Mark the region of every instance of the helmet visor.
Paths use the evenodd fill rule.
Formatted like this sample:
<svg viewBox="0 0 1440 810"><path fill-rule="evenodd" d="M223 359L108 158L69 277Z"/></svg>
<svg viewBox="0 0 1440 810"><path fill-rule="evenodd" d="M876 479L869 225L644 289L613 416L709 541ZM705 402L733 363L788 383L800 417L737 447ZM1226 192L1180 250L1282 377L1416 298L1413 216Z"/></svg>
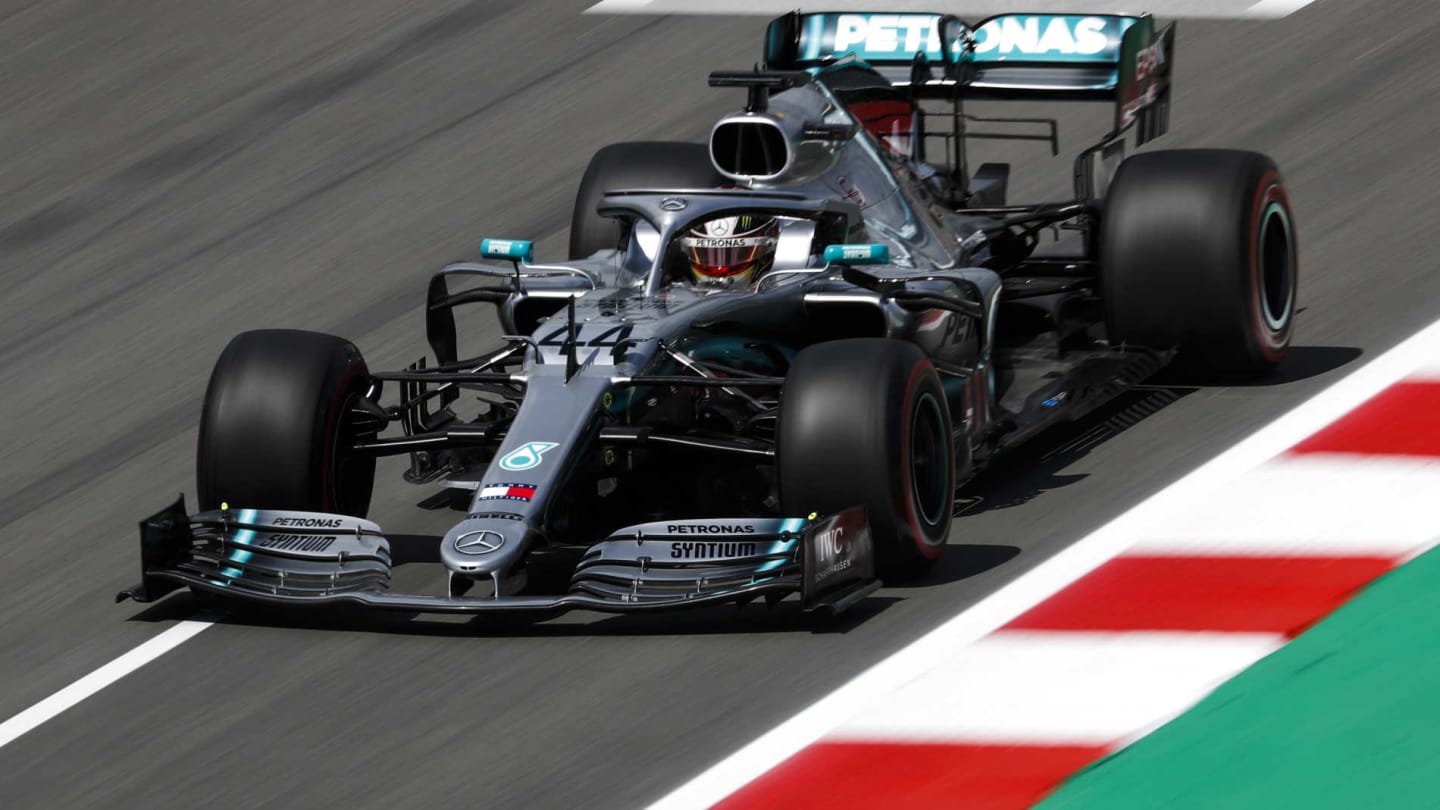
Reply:
<svg viewBox="0 0 1440 810"><path fill-rule="evenodd" d="M724 237L706 237L686 236L681 239L682 247L694 271L699 275L712 278L723 278L741 275L753 269L759 260L773 252L777 239L768 236Z"/></svg>

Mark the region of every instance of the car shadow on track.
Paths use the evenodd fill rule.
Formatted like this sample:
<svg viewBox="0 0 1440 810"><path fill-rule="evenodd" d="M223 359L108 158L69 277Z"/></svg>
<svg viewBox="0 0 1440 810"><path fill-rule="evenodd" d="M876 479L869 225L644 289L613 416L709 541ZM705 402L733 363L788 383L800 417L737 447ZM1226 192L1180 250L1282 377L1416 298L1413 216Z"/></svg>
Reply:
<svg viewBox="0 0 1440 810"><path fill-rule="evenodd" d="M1186 382L1209 386L1240 388L1271 387L1297 382L1326 374L1351 364L1363 356L1364 351L1356 347L1328 346L1292 346L1274 371L1263 376L1248 380L1228 378L1211 380L1186 371L1183 366L1161 371L1152 381L1158 385L1164 385L1183 376Z"/></svg>
<svg viewBox="0 0 1440 810"><path fill-rule="evenodd" d="M1055 427L1023 445L1001 455L962 489L957 499L952 537L944 555L923 576L908 582L887 584L887 588L901 590L931 587L968 579L1004 565L1022 553L1018 546L965 543L964 518L986 512L1023 506L1046 493L1083 480L1086 474L1067 474L1062 471L1099 446L1199 389L1175 385L1145 385L1132 389L1076 422Z"/></svg>
<svg viewBox="0 0 1440 810"><path fill-rule="evenodd" d="M1210 386L1247 387L1282 385L1323 375L1356 361L1363 353L1359 348L1327 346L1292 346L1275 372L1253 381L1209 381L1196 379L1193 373L1166 370L1146 385L1136 387L1077 422L1054 428L1023 446L1002 455L962 489L955 508L957 535L964 538L963 518L994 510L1022 506L1046 493L1083 480L1086 474L1070 474L1063 471L1093 450L1188 395ZM887 585L889 589L923 588L965 580L999 567L1020 555L1021 549L1012 546L972 544L952 539L943 557L923 576L910 582Z"/></svg>
<svg viewBox="0 0 1440 810"><path fill-rule="evenodd" d="M1297 346L1289 349L1285 357L1273 373L1263 378L1236 386L1241 387L1272 386L1294 382L1325 374L1353 363L1363 355L1363 350L1355 347L1317 346Z"/></svg>
<svg viewBox="0 0 1440 810"><path fill-rule="evenodd" d="M1265 387L1289 384L1326 374L1356 361L1364 354L1360 348L1331 346L1292 346L1274 372L1251 380L1220 379L1206 380L1181 367L1163 370L1147 384L1138 386L1074 423L1058 426L1000 457L963 489L956 505L956 517L1023 505L1044 493L1080 481L1086 476L1061 472L1089 452L1192 393L1210 387Z"/></svg>
<svg viewBox="0 0 1440 810"><path fill-rule="evenodd" d="M962 489L957 498L955 512L958 526L964 517L1000 509L1022 506L1050 491L1084 480L1086 474L1067 474L1062 471L1101 445L1199 389L1195 387L1172 385L1145 385L1136 387L1076 422L1054 427L1024 445L1001 455ZM952 550L968 547L963 544L952 544Z"/></svg>
<svg viewBox="0 0 1440 810"><path fill-rule="evenodd" d="M403 635L476 638L606 636L690 636L782 633L845 634L903 599L884 595L872 595L838 617L804 615L793 598L769 608L760 600L743 607L719 606L656 614L614 615L577 611L550 618L530 618L510 616L432 616L424 614L367 610L355 607L314 608L301 611L228 603L181 591L131 616L129 621L170 622L191 619L232 626Z"/></svg>
<svg viewBox="0 0 1440 810"><path fill-rule="evenodd" d="M919 578L897 583L886 583L886 589L905 590L943 585L971 578L996 568L1021 554L1021 549L1015 546L959 543L949 543L943 556L937 561Z"/></svg>

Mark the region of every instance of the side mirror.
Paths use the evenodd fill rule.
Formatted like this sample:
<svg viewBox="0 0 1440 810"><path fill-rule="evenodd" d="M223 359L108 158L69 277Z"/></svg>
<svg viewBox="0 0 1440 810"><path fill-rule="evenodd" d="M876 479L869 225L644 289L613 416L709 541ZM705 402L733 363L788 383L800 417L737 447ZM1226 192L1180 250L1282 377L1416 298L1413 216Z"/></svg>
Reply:
<svg viewBox="0 0 1440 810"><path fill-rule="evenodd" d="M890 263L890 252L887 244L835 244L827 245L823 253L824 260L828 263L859 265L882 265Z"/></svg>
<svg viewBox="0 0 1440 810"><path fill-rule="evenodd" d="M482 239L480 251L484 259L508 260L529 263L533 262L533 242L526 240L510 240L490 238Z"/></svg>

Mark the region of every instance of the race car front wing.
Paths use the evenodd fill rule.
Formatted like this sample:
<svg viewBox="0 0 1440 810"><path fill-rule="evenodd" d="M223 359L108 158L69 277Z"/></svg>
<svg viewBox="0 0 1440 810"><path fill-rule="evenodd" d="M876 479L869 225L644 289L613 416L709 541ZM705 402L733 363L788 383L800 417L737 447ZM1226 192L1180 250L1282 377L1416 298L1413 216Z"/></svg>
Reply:
<svg viewBox="0 0 1440 810"><path fill-rule="evenodd" d="M447 596L390 592L392 565L389 543L375 523L348 516L308 512L225 508L189 516L182 499L140 522L142 581L116 598L152 602L181 587L243 601L280 606L355 606L421 613L558 613L578 609L623 613L671 610L764 598L771 602L798 593L804 611L836 614L850 607L880 587L874 573L874 549L865 509L857 507L826 517L756 519L752 518L665 521L626 527L589 547L576 566L566 593L551 595Z"/></svg>

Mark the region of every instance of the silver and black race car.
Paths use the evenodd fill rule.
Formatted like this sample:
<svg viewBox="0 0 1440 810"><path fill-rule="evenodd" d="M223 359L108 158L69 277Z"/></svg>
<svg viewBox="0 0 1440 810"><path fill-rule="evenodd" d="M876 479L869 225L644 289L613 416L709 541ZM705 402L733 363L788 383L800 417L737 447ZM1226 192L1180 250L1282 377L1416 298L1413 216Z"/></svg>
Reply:
<svg viewBox="0 0 1440 810"><path fill-rule="evenodd" d="M795 596L806 611L840 612L889 579L918 575L944 551L957 492L990 458L1056 424L1080 417L1173 361L1206 376L1263 374L1279 361L1290 340L1297 271L1295 233L1284 185L1272 161L1257 153L1214 150L1144 151L1121 161L1130 132L1141 145L1167 129L1175 26L1158 30L1149 16L1009 14L971 25L942 14L792 14L769 24L763 70L712 73L710 85L744 91L745 108L716 122L708 144L658 142L611 145L596 154L579 185L567 262L534 264L529 241L485 239L481 261L447 265L429 282L425 329L434 360L375 374L348 340L312 332L271 330L239 334L219 357L206 394L198 444L198 515L179 502L141 523L143 582L120 596L149 602L183 586L237 600L292 606L349 604L421 612L642 611ZM1116 105L1113 129L1076 159L1074 200L1022 206L1006 202L1009 165L967 166L966 141L985 136L1054 139L1053 120L975 118L964 107L975 99L1105 100ZM407 480L459 498L466 514L443 537L402 553L366 516L378 456L409 455ZM494 307L504 343L481 353L462 352L457 311ZM400 564L431 564L439 574L429 594L390 591L391 571ZM977 122L1011 131L975 132Z"/></svg>

